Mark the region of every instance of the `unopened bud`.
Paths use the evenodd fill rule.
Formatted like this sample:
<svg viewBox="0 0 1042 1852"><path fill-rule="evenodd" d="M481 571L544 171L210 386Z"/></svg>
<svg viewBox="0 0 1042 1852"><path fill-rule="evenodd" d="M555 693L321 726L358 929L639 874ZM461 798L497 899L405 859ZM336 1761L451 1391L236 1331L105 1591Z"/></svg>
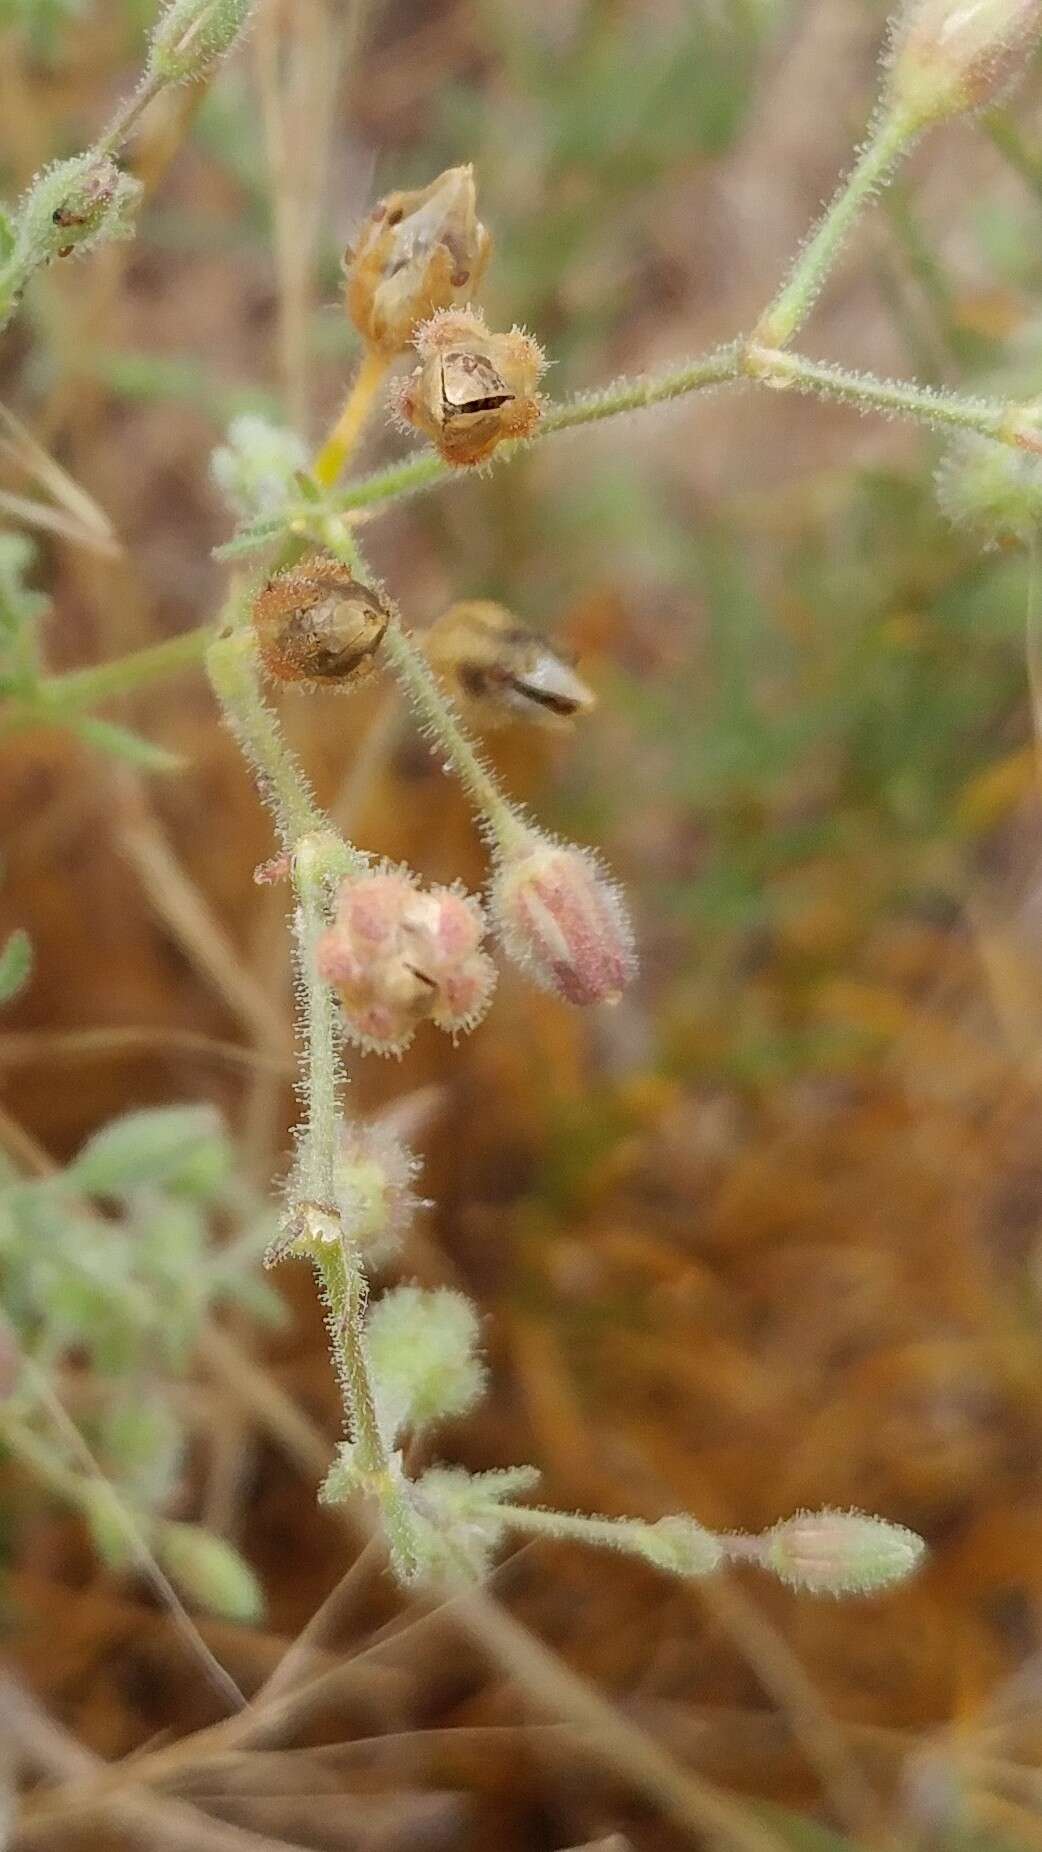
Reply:
<svg viewBox="0 0 1042 1852"><path fill-rule="evenodd" d="M474 312L446 310L432 317L417 333L415 343L421 365L397 386L392 402L400 420L429 436L447 463L468 467L484 462L502 441L530 436L542 415L537 385L546 361L535 340L518 327L505 334L490 333L482 317Z"/></svg>
<svg viewBox="0 0 1042 1852"><path fill-rule="evenodd" d="M1042 30L1042 0L909 0L894 25L889 76L889 92L893 107L918 125L927 125L995 101L1022 72Z"/></svg>
<svg viewBox="0 0 1042 1852"><path fill-rule="evenodd" d="M296 682L316 687L357 682L369 672L389 621L390 611L377 592L356 580L347 566L331 556L315 555L272 577L254 602L253 619L260 655L269 674L276 680Z"/></svg>
<svg viewBox="0 0 1042 1852"><path fill-rule="evenodd" d="M590 850L559 844L534 832L500 861L493 888L493 907L499 933L507 953L543 987L578 1005L616 1002L636 973L637 964L633 932L621 892Z"/></svg>
<svg viewBox="0 0 1042 1852"><path fill-rule="evenodd" d="M368 1268L382 1266L397 1253L419 1205L414 1186L420 1167L419 1161L388 1125L378 1122L343 1127L334 1173L335 1193L344 1228Z"/></svg>
<svg viewBox="0 0 1042 1852"><path fill-rule="evenodd" d="M454 696L477 725L492 729L519 720L558 727L594 707L596 697L568 663L548 643L499 604L478 600L453 604L422 637L428 660L451 686Z"/></svg>
<svg viewBox="0 0 1042 1852"><path fill-rule="evenodd" d="M337 990L346 1034L362 1048L378 1053L399 1055L409 1046L419 1022L427 1019L453 1035L472 1029L486 1012L494 986L496 968L481 948L486 922L479 902L454 887L421 889L407 870L389 867L345 879L338 893L336 922L322 935L315 950L318 975Z"/></svg>
<svg viewBox="0 0 1042 1852"><path fill-rule="evenodd" d="M656 1568L681 1577L701 1577L713 1573L724 1561L724 1549L716 1537L690 1517L680 1515L664 1517L653 1524L634 1520L627 1529L626 1547L642 1557Z"/></svg>
<svg viewBox="0 0 1042 1852"><path fill-rule="evenodd" d="M762 1565L792 1587L814 1594L846 1595L875 1593L906 1580L920 1565L926 1549L922 1539L908 1528L865 1513L827 1510L801 1513L776 1525L763 1539Z"/></svg>
<svg viewBox="0 0 1042 1852"><path fill-rule="evenodd" d="M146 70L148 77L168 82L191 81L205 75L212 65L229 51L245 24L254 0L172 0L159 18L152 34Z"/></svg>
<svg viewBox="0 0 1042 1852"><path fill-rule="evenodd" d="M424 189L391 193L368 216L353 247L345 253L348 314L367 345L390 359L410 345L417 328L438 311L468 298L475 290L488 260L492 241L476 215L476 194L472 167L462 166L446 170Z"/></svg>
<svg viewBox="0 0 1042 1852"><path fill-rule="evenodd" d="M85 251L104 241L132 236L132 217L143 191L140 182L120 170L110 158L89 152L57 163L37 176L21 204L16 224L16 240L11 262L29 270L76 251Z"/></svg>
<svg viewBox="0 0 1042 1852"><path fill-rule="evenodd" d="M308 450L295 433L256 414L246 413L233 419L228 428L226 442L213 452L210 465L212 478L236 514L248 521L278 512L292 493L296 475L306 468Z"/></svg>
<svg viewBox="0 0 1042 1852"><path fill-rule="evenodd" d="M1031 542L1042 528L1042 456L975 434L965 433L952 443L936 474L936 487L940 507L954 526L967 526L988 543Z"/></svg>
<svg viewBox="0 0 1042 1852"><path fill-rule="evenodd" d="M478 1354L479 1322L475 1307L462 1294L446 1288L429 1291L407 1284L386 1292L371 1310L365 1324L365 1340L375 1391L378 1421L387 1444L392 1446L404 1430L416 1435L435 1422L467 1413L482 1396L486 1380L485 1365Z"/></svg>

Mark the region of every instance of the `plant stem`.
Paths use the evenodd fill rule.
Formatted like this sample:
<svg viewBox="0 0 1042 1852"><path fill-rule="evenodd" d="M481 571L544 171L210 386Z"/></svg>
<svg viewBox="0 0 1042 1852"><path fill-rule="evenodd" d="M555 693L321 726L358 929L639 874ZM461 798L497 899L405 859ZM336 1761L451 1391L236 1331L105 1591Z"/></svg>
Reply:
<svg viewBox="0 0 1042 1852"><path fill-rule="evenodd" d="M1029 407L1006 404L999 400L969 397L908 382L882 379L751 343L744 352L743 369L748 377L773 389L800 391L850 403L860 410L875 410L943 427L970 430L1021 449L1042 452L1042 428L1034 427Z"/></svg>
<svg viewBox="0 0 1042 1852"><path fill-rule="evenodd" d="M639 1521L625 1518L614 1519L560 1511L545 1508L510 1504L489 1500L486 1513L515 1530L562 1539L572 1539L591 1546L602 1546L625 1549L631 1533L638 1528Z"/></svg>
<svg viewBox="0 0 1042 1852"><path fill-rule="evenodd" d="M344 1077L339 1056L334 994L318 973L315 954L318 938L326 926L330 888L360 860L319 812L304 775L283 740L276 717L263 699L259 685L255 642L249 628L232 625L211 644L206 663L216 694L274 809L285 849L291 852L296 899L294 934L300 981L305 1114L291 1187L288 1221L296 1244L314 1263L326 1304L333 1359L344 1397L346 1416L365 1488L380 1501L389 1538L404 1575L416 1571L408 1513L390 1466L376 1416L375 1396L361 1331L367 1284L336 1202L335 1176L340 1122L339 1096Z"/></svg>
<svg viewBox="0 0 1042 1852"><path fill-rule="evenodd" d="M208 624L139 649L113 661L66 672L47 679L41 686L47 706L70 712L92 707L100 701L130 692L159 676L187 667L194 667L204 656L211 630Z"/></svg>
<svg viewBox="0 0 1042 1852"><path fill-rule="evenodd" d="M129 94L117 108L110 122L94 145L94 152L101 156L112 155L124 144L131 130L152 101L166 86L165 80L159 76L143 77L137 89Z"/></svg>
<svg viewBox="0 0 1042 1852"><path fill-rule="evenodd" d="M307 779L284 741L276 718L261 693L256 645L249 627L226 629L210 645L206 655L207 672L228 721L249 761L273 810L284 848L291 850L306 833L329 828L316 803Z"/></svg>
<svg viewBox="0 0 1042 1852"><path fill-rule="evenodd" d="M1042 154L1026 140L1014 115L1006 108L990 110L982 117L982 126L994 145L1037 197L1042 198Z"/></svg>
<svg viewBox="0 0 1042 1852"><path fill-rule="evenodd" d="M548 410L536 435L548 435L653 406L715 385L745 378L779 390L799 390L927 424L973 430L1011 447L1042 453L1042 427L1035 429L1030 407L928 389L911 383L880 379L752 343L744 348L736 343L684 364L656 379L623 380L599 394L584 396ZM31 705L21 701L0 717L0 734L93 705L95 701L117 695L202 658L213 630L209 624L109 662L42 680ZM431 451L361 478L334 496L331 507L342 512L381 504L431 488L461 474ZM269 543L294 525L314 520L319 509L303 504L288 511L283 522L268 522L258 532L257 545ZM499 456L506 461L521 445L503 446ZM234 542L216 554L246 549Z"/></svg>
<svg viewBox="0 0 1042 1852"><path fill-rule="evenodd" d="M797 258L785 283L760 318L752 338L755 344L776 348L785 347L805 321L857 217L873 195L886 181L899 158L909 150L918 133L915 122L897 111L880 114L853 167Z"/></svg>
<svg viewBox="0 0 1042 1852"><path fill-rule="evenodd" d="M306 1119L300 1138L294 1184L295 1194L335 1214L335 1162L338 1128L338 1094L343 1077L338 1052L333 990L316 975L315 944L327 925L327 896L333 880L347 871L355 859L335 831L328 827L301 837L293 846L293 877L298 903L294 926L300 975L305 1069Z"/></svg>
<svg viewBox="0 0 1042 1852"><path fill-rule="evenodd" d="M317 455L312 467L314 478L324 488L329 488L336 482L355 448L388 370L388 361L374 349L366 348L339 417Z"/></svg>
<svg viewBox="0 0 1042 1852"><path fill-rule="evenodd" d="M388 660L419 716L422 728L451 765L481 816L486 820L499 848L504 851L524 840L525 828L474 748L424 656L397 617L387 627L382 646Z"/></svg>

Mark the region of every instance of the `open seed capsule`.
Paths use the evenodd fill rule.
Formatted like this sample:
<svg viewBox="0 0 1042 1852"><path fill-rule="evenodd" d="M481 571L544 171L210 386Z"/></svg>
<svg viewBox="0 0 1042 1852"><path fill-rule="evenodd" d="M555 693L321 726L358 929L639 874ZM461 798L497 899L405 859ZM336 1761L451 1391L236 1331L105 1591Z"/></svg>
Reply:
<svg viewBox="0 0 1042 1852"><path fill-rule="evenodd" d="M272 577L256 599L252 614L262 662L274 680L324 686L356 682L369 672L391 615L378 592L356 580L348 567L331 556L315 555Z"/></svg>

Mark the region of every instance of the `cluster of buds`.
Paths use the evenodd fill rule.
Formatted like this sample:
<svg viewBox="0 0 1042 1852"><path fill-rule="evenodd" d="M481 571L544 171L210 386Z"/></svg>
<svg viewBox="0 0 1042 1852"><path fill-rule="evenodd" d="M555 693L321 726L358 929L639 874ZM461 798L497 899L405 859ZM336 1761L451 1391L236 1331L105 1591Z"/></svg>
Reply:
<svg viewBox="0 0 1042 1852"><path fill-rule="evenodd" d="M390 610L377 591L355 579L348 567L330 555L314 555L271 577L253 604L253 623L261 660L272 679L315 687L354 684L368 673L390 620Z"/></svg>
<svg viewBox="0 0 1042 1852"><path fill-rule="evenodd" d="M578 1006L617 1002L637 971L634 936L622 892L589 850L558 843L532 830L515 846L508 846L499 859L493 890L493 908L501 941L508 955L540 985Z"/></svg>
<svg viewBox="0 0 1042 1852"><path fill-rule="evenodd" d="M538 343L520 328L499 334L490 332L480 314L469 309L462 311L444 310L434 315L417 331L414 342L421 363L397 388L393 406L401 421L428 435L446 461L455 466L472 466L484 463L502 441L530 436L542 415L537 386L546 362Z"/></svg>
<svg viewBox="0 0 1042 1852"><path fill-rule="evenodd" d="M480 903L456 887L421 888L408 870L389 866L343 880L337 895L335 922L321 935L316 948L317 974L337 991L347 1036L366 1051L399 1056L409 1045L420 1022L428 1020L453 1035L473 1029L486 1012L495 983L495 966L480 947L487 926Z"/></svg>
<svg viewBox="0 0 1042 1852"><path fill-rule="evenodd" d="M450 686L463 711L483 729L496 729L518 719L556 728L591 711L596 697L565 658L503 606L488 600L463 601L450 607L425 634L423 644L429 662Z"/></svg>
<svg viewBox="0 0 1042 1852"><path fill-rule="evenodd" d="M1020 74L1042 32L1042 5L1039 0L909 0L894 26L889 73L889 90L892 107L918 125L928 125L996 101Z"/></svg>
<svg viewBox="0 0 1042 1852"><path fill-rule="evenodd" d="M446 170L424 189L394 192L378 203L364 223L356 241L345 253L347 312L367 347L389 360L409 346L419 325L437 312L469 298L480 281L491 251L491 238L476 216L476 195L472 167L462 166Z"/></svg>

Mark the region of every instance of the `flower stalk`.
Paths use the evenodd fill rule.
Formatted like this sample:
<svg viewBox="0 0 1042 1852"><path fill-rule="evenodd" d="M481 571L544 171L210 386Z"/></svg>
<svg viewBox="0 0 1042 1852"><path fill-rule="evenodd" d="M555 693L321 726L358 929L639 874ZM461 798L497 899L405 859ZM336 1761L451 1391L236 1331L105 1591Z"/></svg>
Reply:
<svg viewBox="0 0 1042 1852"><path fill-rule="evenodd" d="M909 151L920 132L914 118L899 109L880 113L850 172L837 191L828 209L800 252L785 283L759 319L752 338L756 345L783 349L803 325L861 212L890 178L898 162Z"/></svg>

